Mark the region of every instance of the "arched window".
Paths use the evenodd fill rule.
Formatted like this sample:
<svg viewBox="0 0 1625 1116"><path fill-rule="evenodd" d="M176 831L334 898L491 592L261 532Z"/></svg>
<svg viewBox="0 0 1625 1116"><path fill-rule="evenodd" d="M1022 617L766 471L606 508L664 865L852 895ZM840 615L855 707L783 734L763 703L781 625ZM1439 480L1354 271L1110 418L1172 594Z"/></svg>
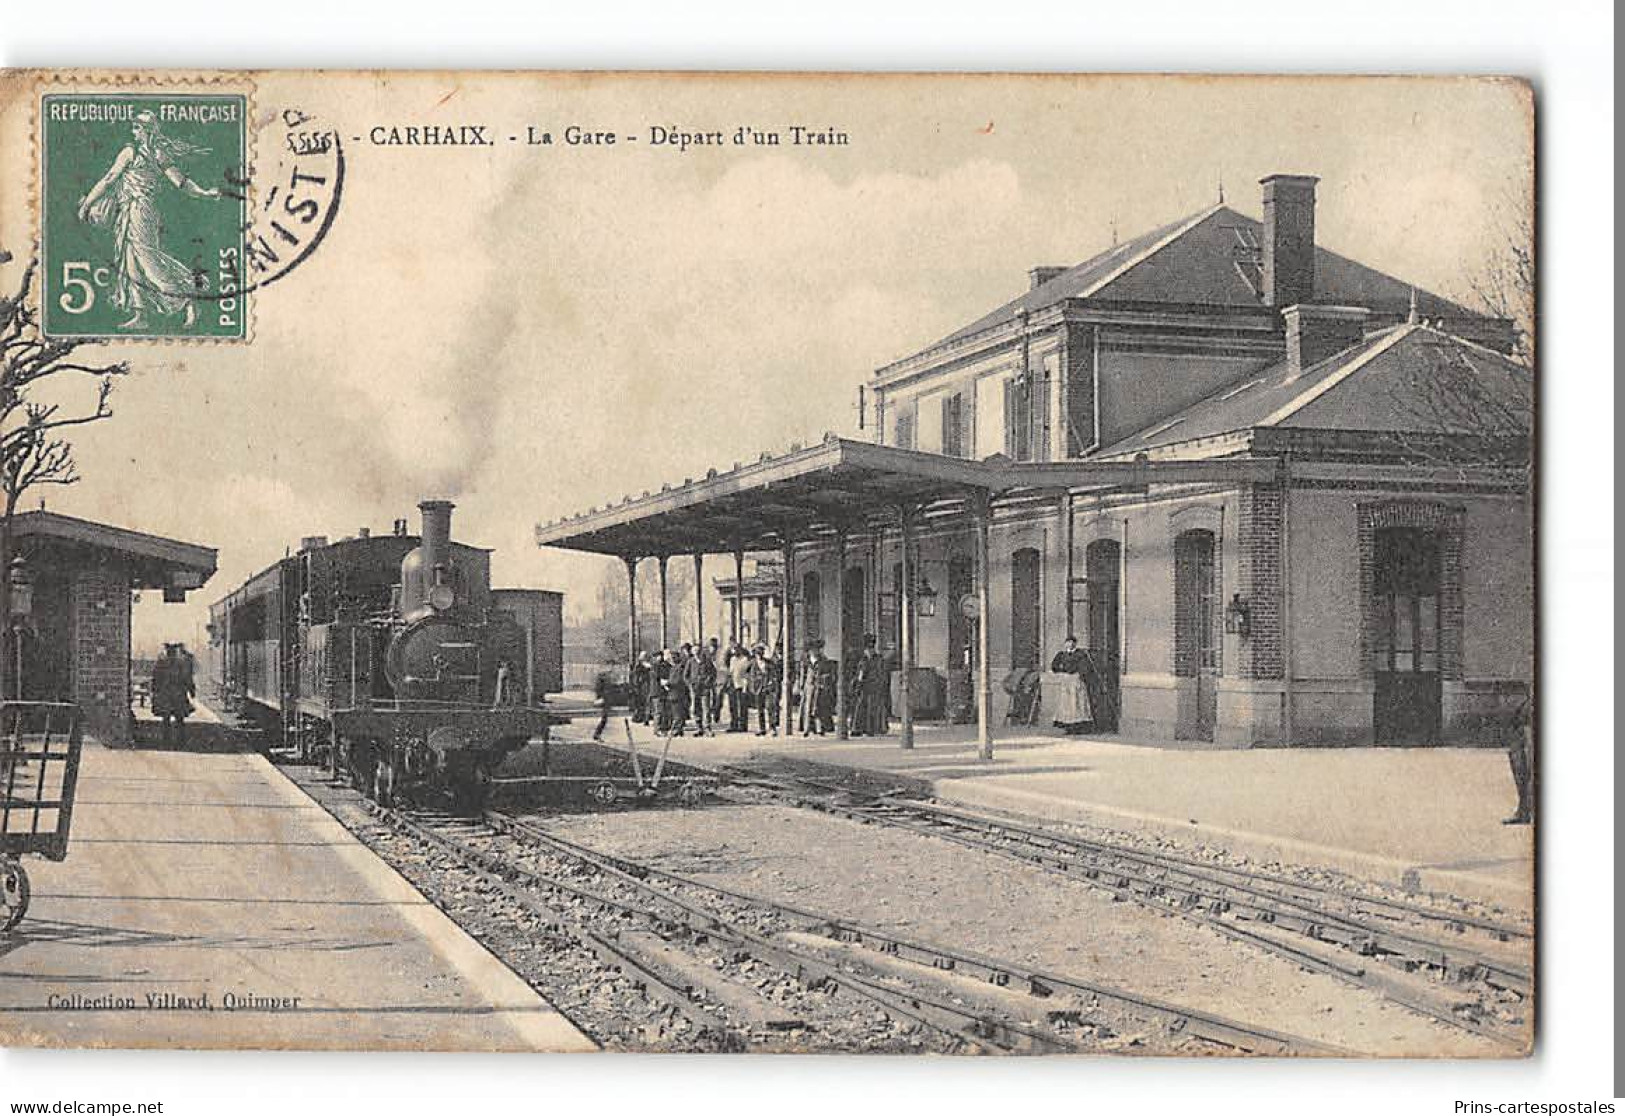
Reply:
<svg viewBox="0 0 1625 1116"><path fill-rule="evenodd" d="M1110 663L1110 673L1115 674L1120 645L1119 628L1119 590L1121 546L1113 539L1099 539L1089 544L1085 553L1085 566L1087 582L1087 612L1082 641L1104 667Z"/></svg>
<svg viewBox="0 0 1625 1116"><path fill-rule="evenodd" d="M1011 664L1014 669L1038 669L1040 657L1041 607L1041 556L1036 548L1024 548L1014 551L1011 557Z"/></svg>
<svg viewBox="0 0 1625 1116"><path fill-rule="evenodd" d="M1220 641L1215 533L1205 529L1190 529L1179 534L1174 541L1175 588L1174 674L1189 681L1180 687L1177 738L1212 740L1216 721Z"/></svg>
<svg viewBox="0 0 1625 1116"><path fill-rule="evenodd" d="M802 577L801 610L799 617L803 647L809 647L814 643L823 640L822 625L822 592L820 575L815 571L810 571Z"/></svg>
<svg viewBox="0 0 1625 1116"><path fill-rule="evenodd" d="M1214 533L1204 529L1183 531L1175 540L1175 630L1174 673L1182 677L1193 677L1204 671L1216 671L1219 641L1217 628L1215 542Z"/></svg>

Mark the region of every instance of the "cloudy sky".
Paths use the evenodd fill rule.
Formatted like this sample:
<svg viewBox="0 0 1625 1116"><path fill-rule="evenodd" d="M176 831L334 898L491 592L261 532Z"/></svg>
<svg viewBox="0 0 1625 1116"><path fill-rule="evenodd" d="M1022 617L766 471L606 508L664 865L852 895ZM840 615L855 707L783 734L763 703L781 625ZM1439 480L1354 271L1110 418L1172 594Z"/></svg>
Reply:
<svg viewBox="0 0 1625 1116"><path fill-rule="evenodd" d="M383 529L429 495L457 500L456 536L494 549L498 583L555 588L588 600L606 560L537 550L533 524L835 431L854 433L856 388L876 366L916 350L1019 292L1031 265L1076 263L1112 243L1211 205L1222 180L1230 204L1258 216L1258 178L1276 171L1319 175L1317 237L1323 245L1460 300L1528 197L1532 125L1517 85L1455 80L936 78L309 76L256 75L257 119L294 105L339 128L349 164L342 204L328 239L301 267L257 296L250 345L120 346L137 371L117 388L115 419L78 434L82 484L46 492L51 508L218 547L220 573L188 606L142 602L135 639L193 638L211 601L309 535ZM484 123L498 136L577 125L644 137L612 148L403 148L368 143L372 126ZM649 128L786 130L791 123L846 132L847 147L651 148ZM19 255L34 235L22 160L8 160L0 186L0 245ZM0 89L0 151L27 151L32 98L18 86ZM0 267L0 281L17 282L16 263Z"/></svg>

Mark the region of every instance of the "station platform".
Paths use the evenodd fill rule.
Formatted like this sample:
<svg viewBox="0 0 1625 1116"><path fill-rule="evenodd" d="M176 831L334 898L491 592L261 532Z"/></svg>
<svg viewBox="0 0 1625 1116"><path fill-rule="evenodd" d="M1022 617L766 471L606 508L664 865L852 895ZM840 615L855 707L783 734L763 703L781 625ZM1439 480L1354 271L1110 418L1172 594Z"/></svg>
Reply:
<svg viewBox="0 0 1625 1116"><path fill-rule="evenodd" d="M0 941L0 1046L246 1048L348 1050L591 1051L591 1041L258 754L109 749L85 743L68 856L61 864L28 858L34 897L26 919Z"/></svg>
<svg viewBox="0 0 1625 1116"><path fill-rule="evenodd" d="M1169 836L1184 845L1207 844L1259 861L1332 869L1358 877L1478 899L1526 914L1533 911L1534 839L1532 827L1502 825L1517 805L1505 752L1497 748L1297 748L1230 750L1110 737L1069 737L1047 728L999 726L992 761L979 759L974 726L917 725L915 749L903 751L894 722L890 736L839 741L832 737L687 736L674 740L671 755L699 763L740 760L755 754L788 756L925 780L940 801L1042 821L1069 822ZM649 726L635 726L640 749L661 745ZM624 730L614 721L605 742L624 744ZM577 720L569 732L589 733L594 721Z"/></svg>

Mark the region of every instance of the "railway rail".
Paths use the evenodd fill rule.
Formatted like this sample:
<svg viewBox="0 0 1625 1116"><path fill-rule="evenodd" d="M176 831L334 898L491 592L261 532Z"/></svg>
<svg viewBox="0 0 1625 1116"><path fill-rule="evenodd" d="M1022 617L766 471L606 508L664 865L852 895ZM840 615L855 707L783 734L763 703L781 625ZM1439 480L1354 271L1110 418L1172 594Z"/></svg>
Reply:
<svg viewBox="0 0 1625 1116"><path fill-rule="evenodd" d="M868 824L888 825L1016 860L1110 891L1114 897L1197 922L1232 940L1245 943L1378 995L1441 1023L1515 1049L1527 1041L1517 1026L1495 1019L1490 1008L1521 1014L1531 995L1530 971L1510 958L1399 926L1400 921L1446 926L1459 938L1473 933L1486 944L1530 939L1532 933L1522 927L1385 899L1352 895L1304 882L1021 824L874 789L802 775L774 775L735 765L715 768L731 787L764 792L779 800Z"/></svg>
<svg viewBox="0 0 1625 1116"><path fill-rule="evenodd" d="M939 972L967 976L994 989L1015 989L1044 1002L1060 994L1088 1004L1107 1004L1138 1020L1163 1023L1170 1034L1185 1035L1215 1046L1252 1053L1346 1055L1349 1051L1299 1036L1293 1036L1052 972L1037 970L945 946L913 940L846 919L728 889L586 847L511 814L488 811L484 820L492 828L609 876L656 902L675 905L702 926L717 920L716 904L768 912L797 934L868 947L882 957L917 963ZM981 1031L1012 1026L981 1016L975 1026ZM897 972L893 966L880 966L874 970L881 977ZM705 904L682 896L687 891L711 901ZM805 965L807 956L794 952L793 964ZM859 954L848 954L848 958L866 964Z"/></svg>
<svg viewBox="0 0 1625 1116"><path fill-rule="evenodd" d="M368 809L384 824L451 857L483 884L531 913L550 931L582 941L601 961L631 978L652 999L684 1017L710 1049L742 1049L761 1043L819 1048L820 1019L762 1000L736 970L746 958L809 987L848 995L913 1030L931 1035L935 1049L981 1053L1085 1052L1112 1049L1112 1034L1158 1026L1185 1052L1343 1055L1339 1048L1053 974L894 935L881 930L682 877L575 844L515 815L490 811L479 821L372 806ZM540 868L516 855L522 848L543 859ZM849 1001L836 1014L849 1017L854 1005Z"/></svg>

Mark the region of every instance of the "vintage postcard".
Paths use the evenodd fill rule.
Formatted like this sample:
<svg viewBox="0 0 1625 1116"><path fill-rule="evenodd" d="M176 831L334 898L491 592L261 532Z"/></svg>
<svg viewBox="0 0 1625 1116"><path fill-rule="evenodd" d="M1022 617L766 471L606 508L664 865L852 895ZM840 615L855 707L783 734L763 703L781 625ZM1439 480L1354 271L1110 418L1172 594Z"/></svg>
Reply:
<svg viewBox="0 0 1625 1116"><path fill-rule="evenodd" d="M5 1046L1449 1058L1524 1057L1536 1037L1534 837L1538 819L1534 627L1534 116L1529 84L1487 77L3 71L0 82L0 1039Z"/></svg>

